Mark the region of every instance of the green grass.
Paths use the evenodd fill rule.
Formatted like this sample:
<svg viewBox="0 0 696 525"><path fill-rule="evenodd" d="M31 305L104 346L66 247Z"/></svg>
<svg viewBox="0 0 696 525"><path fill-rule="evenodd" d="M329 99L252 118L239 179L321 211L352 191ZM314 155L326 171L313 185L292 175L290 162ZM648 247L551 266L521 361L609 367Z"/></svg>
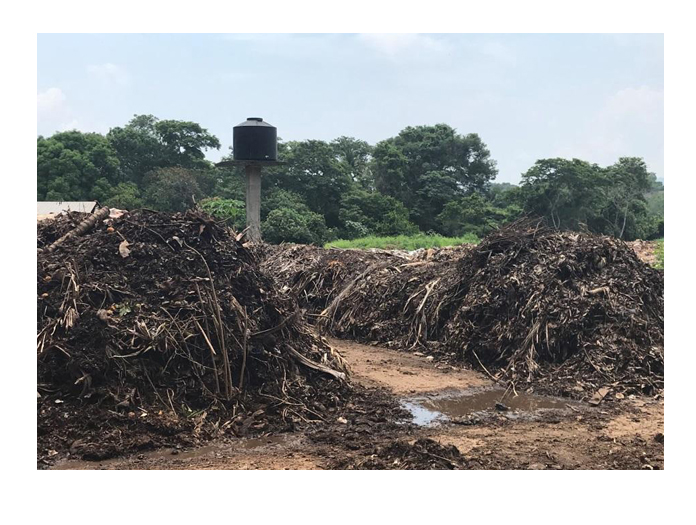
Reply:
<svg viewBox="0 0 696 525"><path fill-rule="evenodd" d="M654 267L664 269L664 239L660 239L656 241L655 254L658 260Z"/></svg>
<svg viewBox="0 0 696 525"><path fill-rule="evenodd" d="M349 248L366 249L374 248L381 249L396 249L412 251L421 248L441 247L459 245L465 243L478 243L479 239L476 235L470 234L459 237L446 237L438 235L419 234L410 236L400 235L402 236L380 237L372 236L351 240L338 240L330 242L325 245L326 248L340 248L345 249Z"/></svg>

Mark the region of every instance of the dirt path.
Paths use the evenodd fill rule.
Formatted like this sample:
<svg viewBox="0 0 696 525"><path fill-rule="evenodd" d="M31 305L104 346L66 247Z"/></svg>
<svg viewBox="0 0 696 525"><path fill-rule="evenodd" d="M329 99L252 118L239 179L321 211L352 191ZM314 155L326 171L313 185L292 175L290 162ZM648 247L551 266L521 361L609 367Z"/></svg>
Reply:
<svg viewBox="0 0 696 525"><path fill-rule="evenodd" d="M644 399L613 400L596 407L584 404L571 407L567 410L544 412L529 418L514 418L504 412L485 419L464 424L444 424L395 432L386 439L412 442L421 437L431 438L443 445L454 445L471 463L471 468L536 469L622 469L660 469L664 467L664 404L662 400ZM360 425L356 420L338 425L335 434L322 441L302 433L242 440L226 440L193 450L166 449L100 462L66 461L53 468L94 469L312 469L330 468L336 461L359 464L371 451L368 446L372 438L384 441L384 434L368 427L356 430L358 438L354 445L344 437ZM353 380L368 387L381 387L402 398L448 391L489 388L494 382L478 372L439 364L422 355L331 339L331 344L339 350L351 367Z"/></svg>
<svg viewBox="0 0 696 525"><path fill-rule="evenodd" d="M492 386L492 381L478 372L427 361L427 356L419 352L404 352L335 339L329 339L330 344L338 349L349 364L353 379L366 386L378 386L383 387L399 395L432 392L447 389L465 389Z"/></svg>

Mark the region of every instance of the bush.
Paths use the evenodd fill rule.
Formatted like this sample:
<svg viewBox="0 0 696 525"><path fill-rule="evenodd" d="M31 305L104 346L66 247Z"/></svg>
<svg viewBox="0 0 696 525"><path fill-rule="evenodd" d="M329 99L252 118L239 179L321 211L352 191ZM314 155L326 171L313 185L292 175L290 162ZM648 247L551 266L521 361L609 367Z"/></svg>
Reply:
<svg viewBox="0 0 696 525"><path fill-rule="evenodd" d="M238 231L243 230L246 224L246 210L244 202L236 199L222 199L217 197L202 200L199 205L204 211L217 218L224 220L226 224Z"/></svg>
<svg viewBox="0 0 696 525"><path fill-rule="evenodd" d="M327 233L324 218L319 214L312 212L301 213L295 209L287 208L281 208L273 210L269 213L266 219L262 224L262 233L264 240L270 243L292 242L306 244L321 244L325 241Z"/></svg>
<svg viewBox="0 0 696 525"><path fill-rule="evenodd" d="M343 196L340 205L339 218L342 225L340 232L342 236L349 239L373 234L381 236L404 235L412 235L418 232L417 226L410 221L409 212L403 204L395 199L377 192L372 192L360 189L354 189Z"/></svg>
<svg viewBox="0 0 696 525"><path fill-rule="evenodd" d="M104 202L107 206L121 209L130 210L141 208L143 204L141 196L140 190L136 184L132 182L121 182L116 187L112 188L107 199Z"/></svg>

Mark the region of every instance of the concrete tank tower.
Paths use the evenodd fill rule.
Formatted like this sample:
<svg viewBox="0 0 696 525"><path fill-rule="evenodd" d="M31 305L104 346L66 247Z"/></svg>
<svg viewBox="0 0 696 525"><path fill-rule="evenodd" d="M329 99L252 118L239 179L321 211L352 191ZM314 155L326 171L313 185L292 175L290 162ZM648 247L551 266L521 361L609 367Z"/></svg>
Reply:
<svg viewBox="0 0 696 525"><path fill-rule="evenodd" d="M263 167L284 164L277 160L277 128L266 122L261 117L251 117L233 128L233 160L218 163L217 167L226 167L243 165L245 169L246 181L246 214L247 238L253 242L261 242L260 213L261 187L261 176Z"/></svg>

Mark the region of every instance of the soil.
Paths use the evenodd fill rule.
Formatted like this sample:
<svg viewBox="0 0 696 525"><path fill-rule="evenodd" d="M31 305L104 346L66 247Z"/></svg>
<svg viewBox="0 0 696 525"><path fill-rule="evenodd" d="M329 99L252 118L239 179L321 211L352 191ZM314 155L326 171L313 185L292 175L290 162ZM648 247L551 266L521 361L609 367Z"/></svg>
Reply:
<svg viewBox="0 0 696 525"><path fill-rule="evenodd" d="M330 340L349 365L355 381L364 388L334 422L320 423L302 430L251 438L225 438L200 446L175 445L104 461L60 460L52 468L60 469L437 469L664 469L664 400L660 397L633 396L620 399L612 392L596 407L584 402L567 411L544 411L526 418L512 418L505 412L465 423L446 423L429 427L418 427L409 423L391 402L394 396L432 394L448 390L494 387L493 382L481 373L463 368L454 369L424 356L346 341ZM344 416L346 423L337 420Z"/></svg>

